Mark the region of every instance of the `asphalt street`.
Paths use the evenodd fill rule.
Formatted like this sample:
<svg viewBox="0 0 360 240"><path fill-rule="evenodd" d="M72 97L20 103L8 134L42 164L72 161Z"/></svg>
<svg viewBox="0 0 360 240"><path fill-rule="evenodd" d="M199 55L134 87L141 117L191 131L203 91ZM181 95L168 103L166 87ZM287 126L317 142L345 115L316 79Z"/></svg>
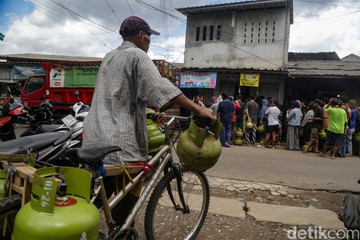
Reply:
<svg viewBox="0 0 360 240"><path fill-rule="evenodd" d="M331 159L330 156L325 157L320 157L314 153L303 154L302 151L289 151L280 146L278 149L258 148L254 146L233 146L230 148L223 148L222 153L216 165L205 173L209 176L227 179L229 179L257 182L283 185L303 189L317 189L360 192L360 184L356 184L360 177L360 156L355 156L351 157ZM17 135L26 129L26 125L19 125L16 131Z"/></svg>
<svg viewBox="0 0 360 240"><path fill-rule="evenodd" d="M207 175L215 177L258 182L277 184L304 189L321 189L341 191L342 190L360 192L360 185L356 183L360 178L360 156L355 156L351 157L331 159L330 156L325 157L320 157L314 153L303 154L302 151L293 151L287 150L282 147L277 149L261 148L257 148L254 146L233 146L230 148L224 148L220 157L216 165L211 169L206 172Z"/></svg>

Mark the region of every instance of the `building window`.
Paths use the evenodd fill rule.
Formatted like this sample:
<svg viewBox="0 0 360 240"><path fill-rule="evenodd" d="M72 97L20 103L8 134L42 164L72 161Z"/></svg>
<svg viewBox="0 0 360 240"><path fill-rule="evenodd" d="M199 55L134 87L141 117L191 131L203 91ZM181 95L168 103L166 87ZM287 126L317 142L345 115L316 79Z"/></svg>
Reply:
<svg viewBox="0 0 360 240"><path fill-rule="evenodd" d="M273 21L273 27L272 40L273 44L275 41L275 27L276 23L277 22Z"/></svg>
<svg viewBox="0 0 360 240"><path fill-rule="evenodd" d="M222 34L222 29L221 25L217 25L216 39L219 40L221 40Z"/></svg>
<svg viewBox="0 0 360 240"><path fill-rule="evenodd" d="M241 26L239 30L241 31L240 35L242 39L240 41L244 44L254 44L275 43L276 35L276 21L272 20L263 20L265 21L248 22L244 21Z"/></svg>
<svg viewBox="0 0 360 240"><path fill-rule="evenodd" d="M194 40L199 41L200 39L200 27L196 27L196 35L195 33L196 39Z"/></svg>
<svg viewBox="0 0 360 240"><path fill-rule="evenodd" d="M209 40L213 40L214 32L214 27L212 24L210 27L209 38Z"/></svg>
<svg viewBox="0 0 360 240"><path fill-rule="evenodd" d="M206 41L207 29L207 28L205 25L203 28L203 39L201 40Z"/></svg>

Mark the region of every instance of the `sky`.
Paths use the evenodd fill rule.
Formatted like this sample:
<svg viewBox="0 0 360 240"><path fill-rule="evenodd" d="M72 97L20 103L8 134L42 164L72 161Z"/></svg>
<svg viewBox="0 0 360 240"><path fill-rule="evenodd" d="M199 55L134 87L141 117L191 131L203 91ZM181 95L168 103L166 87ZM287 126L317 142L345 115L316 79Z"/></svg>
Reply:
<svg viewBox="0 0 360 240"><path fill-rule="evenodd" d="M118 32L121 22L130 15L136 15L146 20L152 28L160 32L161 36L153 36L148 54L153 59L164 59L170 62L183 62L185 41L186 17L175 9L187 7L236 2L236 0L229 1L225 0L135 0L16 0L0 0L0 32L6 37L0 43L0 55L26 53L62 55L102 57L112 49L116 48L121 44L122 39ZM342 58L352 53L360 56L360 0L294 0L294 22L290 28L290 37L289 52L335 52Z"/></svg>

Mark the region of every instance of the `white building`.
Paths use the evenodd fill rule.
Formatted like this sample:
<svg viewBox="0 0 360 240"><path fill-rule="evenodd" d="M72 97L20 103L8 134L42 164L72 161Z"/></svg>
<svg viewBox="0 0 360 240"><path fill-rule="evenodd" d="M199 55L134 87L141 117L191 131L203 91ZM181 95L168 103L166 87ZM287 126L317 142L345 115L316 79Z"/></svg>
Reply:
<svg viewBox="0 0 360 240"><path fill-rule="evenodd" d="M287 62L290 26L293 22L293 0L261 0L184 8L176 9L187 16L187 23L184 64L184 70L198 72L217 72L217 80L216 89L181 89L189 95L204 93L207 98L225 91L230 95L234 95L240 92L244 97L262 95L266 97L270 96L277 99L281 102L284 100L284 86L287 75L285 68ZM248 87L240 86L240 73L250 73L260 74L259 87Z"/></svg>

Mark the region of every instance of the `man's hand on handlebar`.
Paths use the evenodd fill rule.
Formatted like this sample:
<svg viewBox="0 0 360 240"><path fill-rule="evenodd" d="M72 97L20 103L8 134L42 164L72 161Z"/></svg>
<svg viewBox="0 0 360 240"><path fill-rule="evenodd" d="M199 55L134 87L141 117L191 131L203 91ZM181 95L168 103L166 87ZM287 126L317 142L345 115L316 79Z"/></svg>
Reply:
<svg viewBox="0 0 360 240"><path fill-rule="evenodd" d="M198 110L200 111L196 113L197 116L203 118L212 119L210 120L214 121L216 120L216 116L214 114L212 109L204 107L202 107Z"/></svg>

